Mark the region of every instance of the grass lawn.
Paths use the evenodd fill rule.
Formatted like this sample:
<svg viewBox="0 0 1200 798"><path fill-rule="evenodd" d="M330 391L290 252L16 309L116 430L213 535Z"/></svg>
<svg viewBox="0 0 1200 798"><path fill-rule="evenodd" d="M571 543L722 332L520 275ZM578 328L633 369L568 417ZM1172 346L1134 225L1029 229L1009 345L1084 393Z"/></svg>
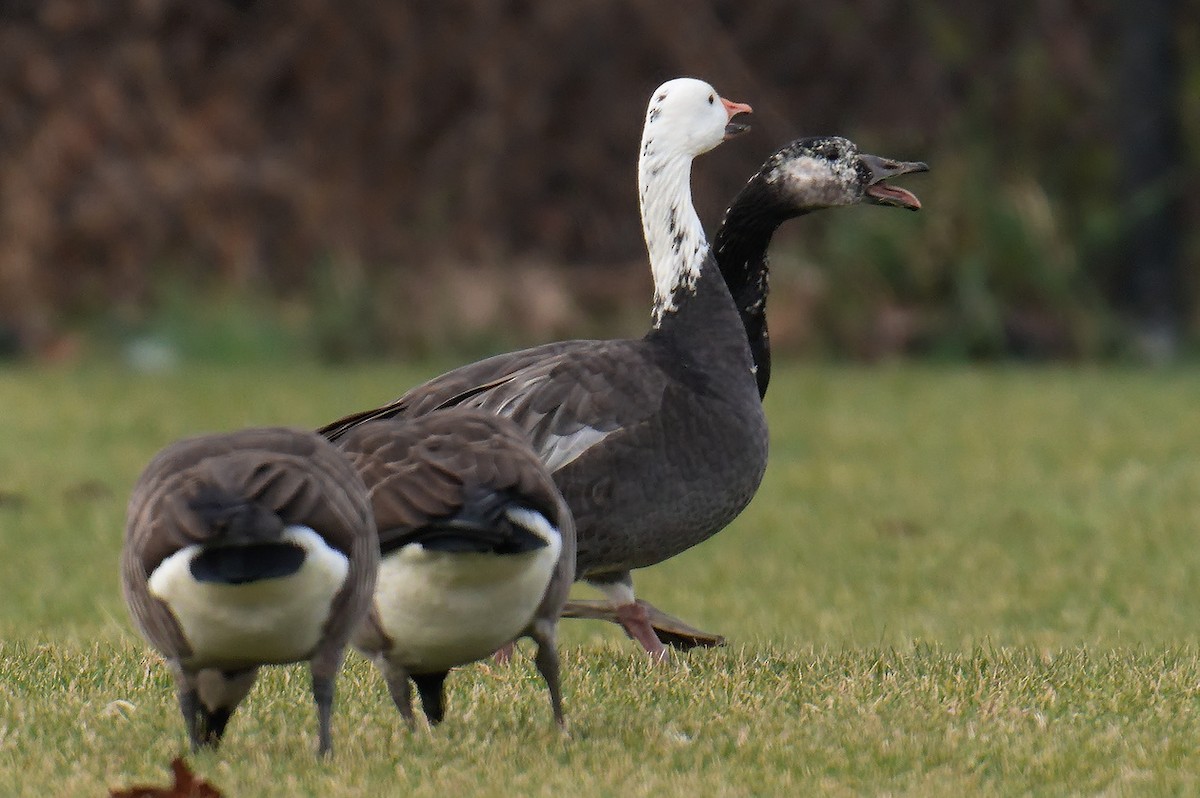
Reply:
<svg viewBox="0 0 1200 798"><path fill-rule="evenodd" d="M1197 794L1200 786L1200 371L780 367L768 400L774 447L764 486L750 508L724 533L676 560L638 575L639 592L661 607L730 637L727 649L694 653L655 669L614 629L594 623L564 621L564 687L572 734L564 740L552 728L546 695L527 656L506 667L478 665L451 674L448 722L434 733L408 734L374 671L354 653L338 685L332 760L315 761L315 722L304 667L270 669L235 717L221 751L188 757L195 771L231 796L462 795L788 795ZM144 463L164 443L187 433L273 423L309 426L387 399L431 372L386 365L342 370L289 367L190 370L160 377L111 371L0 371L0 795L103 796L109 786L168 782L168 762L186 747L169 676L131 628L118 589L117 560L127 491Z"/></svg>

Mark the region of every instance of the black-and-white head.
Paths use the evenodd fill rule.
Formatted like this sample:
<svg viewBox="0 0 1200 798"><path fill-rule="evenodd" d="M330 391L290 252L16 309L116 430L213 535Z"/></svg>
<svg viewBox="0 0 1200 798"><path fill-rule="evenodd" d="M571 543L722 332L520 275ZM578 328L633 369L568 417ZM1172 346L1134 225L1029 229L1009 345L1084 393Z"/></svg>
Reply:
<svg viewBox="0 0 1200 798"><path fill-rule="evenodd" d="M647 148L658 153L694 157L712 150L724 140L745 130L745 126L731 122L736 114L751 112L750 106L723 99L709 83L693 78L678 78L665 82L654 92L648 105L643 135L643 155L649 154Z"/></svg>
<svg viewBox="0 0 1200 798"><path fill-rule="evenodd" d="M916 211L921 207L919 200L910 191L888 184L887 180L904 174L927 171L929 166L922 162L903 162L859 152L857 145L846 138L827 136L798 139L780 150L765 163L758 177L776 196L777 201L791 207L797 212L864 203L898 207Z"/></svg>
<svg viewBox="0 0 1200 798"><path fill-rule="evenodd" d="M665 314L675 309L682 296L693 290L709 247L691 199L690 174L692 160L747 128L732 121L737 114L751 112L749 105L725 100L706 82L690 78L679 78L664 83L652 94L647 110L638 165L639 195L643 227L655 288L653 319L657 327Z"/></svg>

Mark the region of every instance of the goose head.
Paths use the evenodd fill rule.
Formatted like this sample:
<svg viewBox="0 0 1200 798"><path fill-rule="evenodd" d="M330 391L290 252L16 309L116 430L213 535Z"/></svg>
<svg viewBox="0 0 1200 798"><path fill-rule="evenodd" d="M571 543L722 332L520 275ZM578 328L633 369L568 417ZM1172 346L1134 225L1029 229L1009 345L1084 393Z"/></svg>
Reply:
<svg viewBox="0 0 1200 798"><path fill-rule="evenodd" d="M748 129L745 125L733 122L735 115L752 111L748 105L724 99L706 82L690 78L679 78L664 83L653 92L647 109L638 166L639 196L643 227L655 285L654 324L658 327L664 314L674 311L682 297L678 294L694 289L701 265L708 254L709 247L692 202L690 187L691 162L696 157L715 148L723 141Z"/></svg>
<svg viewBox="0 0 1200 798"><path fill-rule="evenodd" d="M776 202L787 216L824 208L844 206L863 203L902 208L915 211L922 207L915 194L886 181L905 174L928 171L926 163L899 161L859 152L857 145L846 138L827 136L796 140L780 150L765 163L758 177L773 190Z"/></svg>
<svg viewBox="0 0 1200 798"><path fill-rule="evenodd" d="M894 177L928 170L926 163L897 161L860 152L855 144L846 138L828 136L795 140L771 155L733 200L714 236L714 258L739 310L749 338L760 395L765 395L770 375L770 355L765 310L768 288L767 250L775 230L787 220L819 209L860 204L872 204L918 210L922 205L913 193L887 182Z"/></svg>
<svg viewBox="0 0 1200 798"><path fill-rule="evenodd" d="M686 158L693 158L711 150L727 139L748 130L748 125L732 121L736 115L753 111L749 105L722 98L710 84L694 78L678 78L662 84L653 94L647 110L643 136L643 155L649 149Z"/></svg>

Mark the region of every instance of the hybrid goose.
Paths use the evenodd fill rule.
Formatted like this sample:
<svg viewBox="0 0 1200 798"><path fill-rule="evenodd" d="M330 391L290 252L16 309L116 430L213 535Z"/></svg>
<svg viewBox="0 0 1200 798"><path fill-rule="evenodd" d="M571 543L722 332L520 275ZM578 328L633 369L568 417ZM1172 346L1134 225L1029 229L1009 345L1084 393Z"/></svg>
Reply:
<svg viewBox="0 0 1200 798"><path fill-rule="evenodd" d="M745 128L732 120L750 107L722 99L710 85L698 80L683 78L666 82L653 93L647 110L638 166L640 207L654 283L652 329L641 339L566 342L498 356L459 369L414 389L387 406L349 416L320 431L335 440L360 423L376 418L413 417L451 406L475 407L510 418L523 428L570 506L577 529L576 575L602 590L627 633L658 659L667 653L635 598L630 571L661 562L707 539L735 518L755 494L767 462L767 428L759 398L745 328L715 263L690 197L691 160Z"/></svg>
<svg viewBox="0 0 1200 798"><path fill-rule="evenodd" d="M738 308L750 347L759 394L765 396L770 376L770 351L766 315L769 269L766 253L774 232L786 221L821 209L867 203L918 211L922 204L910 191L886 182L894 177L928 170L926 163L899 161L859 152L856 143L841 137L829 136L797 139L772 154L734 199L714 237L713 255ZM724 638L697 629L639 599L660 639L682 648L722 643ZM612 608L597 602L571 600L565 608L564 617L579 617L618 621Z"/></svg>
<svg viewBox="0 0 1200 798"><path fill-rule="evenodd" d="M136 484L129 503L122 558L122 588L134 622L148 642L168 661L176 681L179 705L193 749L218 745L234 710L251 689L260 666L309 661L319 726L319 750L323 755L331 749L330 723L335 679L351 635L367 613L380 559L367 489L344 456L326 440L309 431L269 428L189 438L170 444L149 463Z"/></svg>
<svg viewBox="0 0 1200 798"><path fill-rule="evenodd" d="M570 510L522 431L510 421L481 411L453 407L411 420L374 421L351 429L339 442L369 489L379 535L382 560L372 608L352 642L380 668L394 702L407 723L413 724L409 680L416 684L426 716L435 725L444 717L443 683L450 669L485 657L523 635L537 643L536 665L548 686L554 719L564 726L556 644L557 622L575 574L575 532Z"/></svg>
<svg viewBox="0 0 1200 798"><path fill-rule="evenodd" d="M751 347L760 396L765 396L770 376L770 352L766 318L769 271L767 249L776 230L787 220L823 209L861 204L870 204L918 211L922 205L913 193L886 181L906 174L929 171L924 162L907 162L861 153L855 143L843 137L825 136L797 139L772 154L732 201L714 237L714 255L741 315Z"/></svg>

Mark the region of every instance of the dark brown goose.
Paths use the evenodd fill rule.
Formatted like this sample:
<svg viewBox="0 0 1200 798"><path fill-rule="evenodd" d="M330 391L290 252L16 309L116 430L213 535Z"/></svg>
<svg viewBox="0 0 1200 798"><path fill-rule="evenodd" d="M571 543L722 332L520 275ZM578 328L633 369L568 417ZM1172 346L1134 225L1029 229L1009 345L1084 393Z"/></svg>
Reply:
<svg viewBox="0 0 1200 798"><path fill-rule="evenodd" d="M634 597L630 571L665 560L717 533L742 510L756 491L766 465L767 432L752 370L752 362L742 322L714 263L690 198L690 162L742 128L731 119L749 107L722 100L708 83L678 78L654 91L647 112L638 167L643 226L655 287L653 327L642 339L572 342L503 355L458 370L415 389L388 406L334 422L321 431L334 439L365 420L398 416L411 417L454 405L475 407L511 418L526 431L572 509L578 534L577 575L603 590L628 633L658 658L667 654Z"/></svg>
<svg viewBox="0 0 1200 798"><path fill-rule="evenodd" d="M335 679L351 634L366 615L376 578L378 547L366 488L345 457L326 440L309 431L269 428L190 438L169 445L150 462L136 484L129 504L122 560L122 590L137 628L172 668L180 707L193 748L218 745L233 712L252 686L260 666L309 661L319 726L319 750L323 755L331 749L330 723Z"/></svg>
<svg viewBox="0 0 1200 798"><path fill-rule="evenodd" d="M922 204L910 191L886 182L892 178L928 170L926 163L899 161L859 152L856 143L841 137L825 136L797 139L772 154L735 197L714 237L713 256L739 311L749 342L759 394L764 397L770 380L771 357L766 316L769 276L767 251L774 233L785 221L822 209L866 203L918 211ZM639 599L660 639L680 648L723 643L723 637L701 631ZM567 603L564 616L619 621L612 608L602 603L576 599Z"/></svg>
<svg viewBox="0 0 1200 798"><path fill-rule="evenodd" d="M555 722L564 725L556 638L558 619L575 574L575 531L569 508L524 434L512 421L481 411L453 407L411 420L379 420L356 427L337 442L351 458L370 493L381 546L379 575L372 608L352 642L381 669L393 700L407 723L413 724L409 680L416 684L426 716L435 725L444 717L443 684L450 669L482 658L525 635L537 644L536 664L548 687Z"/></svg>

